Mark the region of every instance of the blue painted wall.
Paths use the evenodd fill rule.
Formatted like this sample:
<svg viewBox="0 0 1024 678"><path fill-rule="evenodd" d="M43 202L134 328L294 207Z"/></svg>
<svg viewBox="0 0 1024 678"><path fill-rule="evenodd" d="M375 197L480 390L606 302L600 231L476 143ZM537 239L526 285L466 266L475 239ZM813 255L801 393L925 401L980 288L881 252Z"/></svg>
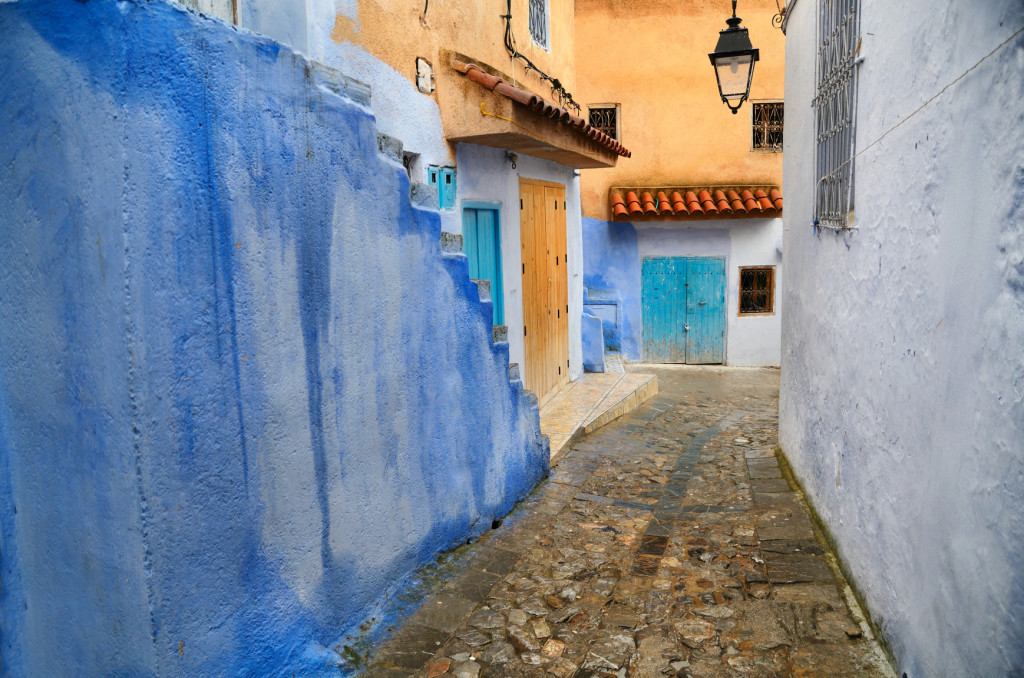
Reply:
<svg viewBox="0 0 1024 678"><path fill-rule="evenodd" d="M615 223L583 217L584 286L589 290L589 299L605 296L614 296L619 305L620 321L614 326L604 323L606 349L620 352L629 361L639 361L642 356L642 323L640 289L641 274L637 231L631 223Z"/></svg>
<svg viewBox="0 0 1024 678"><path fill-rule="evenodd" d="M490 345L492 305L479 302L462 256L441 257L438 215L410 208L405 170L377 156L374 120L365 109L320 87L306 61L280 46L162 2L25 0L0 6L0 253L0 604L4 676L328 675L345 671L333 647L415 568L440 550L481 531L529 491L547 468L535 406L507 378L508 344Z"/></svg>
<svg viewBox="0 0 1024 678"><path fill-rule="evenodd" d="M598 317L585 312L582 315L581 329L583 364L585 371L601 373L605 372L605 350L603 336L602 320Z"/></svg>

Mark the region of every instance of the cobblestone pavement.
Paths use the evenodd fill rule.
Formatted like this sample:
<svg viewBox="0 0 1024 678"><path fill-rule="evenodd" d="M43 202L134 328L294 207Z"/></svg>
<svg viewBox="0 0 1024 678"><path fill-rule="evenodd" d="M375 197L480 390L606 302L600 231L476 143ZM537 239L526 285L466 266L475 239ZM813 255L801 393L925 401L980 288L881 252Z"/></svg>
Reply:
<svg viewBox="0 0 1024 678"><path fill-rule="evenodd" d="M799 500L782 475L772 451L777 441L777 371L715 368L656 369L662 392L638 409L575 444L536 493L499 527L468 548L456 575L435 584L435 591L373 658L367 675L384 677L453 675L459 678L540 676L583 677L892 676L891 669L845 594Z"/></svg>

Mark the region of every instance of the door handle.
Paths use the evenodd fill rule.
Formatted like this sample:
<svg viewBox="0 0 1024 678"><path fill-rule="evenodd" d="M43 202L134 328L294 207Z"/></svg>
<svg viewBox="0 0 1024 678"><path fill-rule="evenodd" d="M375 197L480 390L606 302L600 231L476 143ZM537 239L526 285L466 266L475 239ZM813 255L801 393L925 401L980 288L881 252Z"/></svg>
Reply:
<svg viewBox="0 0 1024 678"><path fill-rule="evenodd" d="M689 329L690 329L688 324L684 324L684 331L689 331Z"/></svg>

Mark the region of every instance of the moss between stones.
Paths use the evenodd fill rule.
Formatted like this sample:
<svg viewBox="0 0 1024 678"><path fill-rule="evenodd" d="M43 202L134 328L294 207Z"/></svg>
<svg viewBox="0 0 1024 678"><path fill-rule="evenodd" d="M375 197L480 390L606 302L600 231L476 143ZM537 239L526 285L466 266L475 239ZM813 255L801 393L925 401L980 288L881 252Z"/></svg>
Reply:
<svg viewBox="0 0 1024 678"><path fill-rule="evenodd" d="M819 515L793 470L781 446L773 448L783 476L797 492L807 508L814 530L819 538L827 545L833 557L833 561L843 576L875 638L881 647L894 671L898 674L898 663L880 627L875 621L865 600L844 560L840 556L836 542L831 532Z"/></svg>

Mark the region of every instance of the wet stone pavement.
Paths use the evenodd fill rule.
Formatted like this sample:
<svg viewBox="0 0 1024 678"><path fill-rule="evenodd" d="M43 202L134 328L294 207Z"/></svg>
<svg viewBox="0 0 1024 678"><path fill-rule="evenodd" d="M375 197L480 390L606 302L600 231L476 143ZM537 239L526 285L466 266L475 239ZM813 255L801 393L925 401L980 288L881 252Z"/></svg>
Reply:
<svg viewBox="0 0 1024 678"><path fill-rule="evenodd" d="M777 371L715 368L657 368L661 393L644 405L574 445L538 490L498 527L470 546L457 573L437 583L422 605L372 657L365 677L454 676L458 678L552 676L561 678L603 676L620 678L762 676L892 676L891 670L832 566L798 497L781 474L773 450L777 442Z"/></svg>

